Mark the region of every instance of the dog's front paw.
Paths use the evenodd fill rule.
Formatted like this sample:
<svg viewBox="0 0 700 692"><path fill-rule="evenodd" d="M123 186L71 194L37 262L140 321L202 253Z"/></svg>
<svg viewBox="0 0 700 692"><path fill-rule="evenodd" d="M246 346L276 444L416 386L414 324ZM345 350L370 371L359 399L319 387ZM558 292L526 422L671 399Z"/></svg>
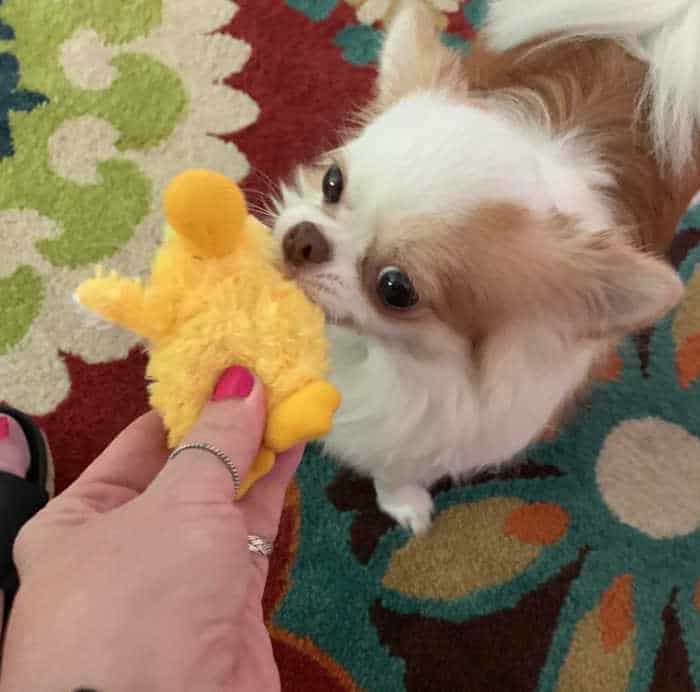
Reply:
<svg viewBox="0 0 700 692"><path fill-rule="evenodd" d="M426 533L431 525L434 506L430 493L423 487L416 485L390 486L375 482L377 501L380 509L400 524L417 535Z"/></svg>

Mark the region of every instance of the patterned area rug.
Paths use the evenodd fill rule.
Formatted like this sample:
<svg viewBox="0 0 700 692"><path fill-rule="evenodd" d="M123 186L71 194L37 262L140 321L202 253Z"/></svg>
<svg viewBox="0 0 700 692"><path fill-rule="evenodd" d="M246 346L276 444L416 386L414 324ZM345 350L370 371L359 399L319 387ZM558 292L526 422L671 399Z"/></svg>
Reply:
<svg viewBox="0 0 700 692"><path fill-rule="evenodd" d="M264 607L286 691L479 691L687 692L700 688L700 206L680 226L668 257L689 285L685 301L672 315L622 348L576 421L557 437L527 452L520 466L455 487L446 484L434 489L439 512L431 535L415 540L377 511L372 487L311 449L289 494ZM144 357L132 339L114 330L90 330L73 307L70 293L97 260L131 275L144 272L160 231L159 197L168 178L185 167L216 168L243 182L253 203L296 163L329 146L349 109L368 97L383 23L396 3L388 0L135 0L62 0L0 0L0 398L37 415L55 449L58 489L66 486L124 425L145 410ZM465 49L485 11L483 1L423 0L432 7L449 46Z"/></svg>

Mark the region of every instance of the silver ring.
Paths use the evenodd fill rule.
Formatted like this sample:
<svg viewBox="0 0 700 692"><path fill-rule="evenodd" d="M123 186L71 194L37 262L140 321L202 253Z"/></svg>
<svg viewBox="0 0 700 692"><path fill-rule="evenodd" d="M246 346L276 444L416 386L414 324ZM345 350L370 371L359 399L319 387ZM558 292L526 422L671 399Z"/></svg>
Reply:
<svg viewBox="0 0 700 692"><path fill-rule="evenodd" d="M248 535L248 548L250 552L254 553L267 558L272 554L274 545L271 541L255 535Z"/></svg>
<svg viewBox="0 0 700 692"><path fill-rule="evenodd" d="M218 458L228 469L232 477L234 485L234 496L237 497L240 489L240 476L237 468L228 455L216 447L208 443L200 442L193 442L183 444L174 449L170 454L167 461L171 461L183 452L190 449L199 450L208 452Z"/></svg>

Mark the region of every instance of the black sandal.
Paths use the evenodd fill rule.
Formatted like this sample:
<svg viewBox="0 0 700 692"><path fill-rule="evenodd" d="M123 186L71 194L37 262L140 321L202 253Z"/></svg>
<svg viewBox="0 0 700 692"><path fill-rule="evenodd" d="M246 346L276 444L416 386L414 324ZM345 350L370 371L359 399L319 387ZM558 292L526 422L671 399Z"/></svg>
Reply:
<svg viewBox="0 0 700 692"><path fill-rule="evenodd" d="M0 471L0 588L4 594L5 623L19 584L17 574L12 557L14 541L22 526L46 504L53 493L54 472L49 447L42 432L28 415L10 407L0 405L0 414L13 419L19 424L27 441L30 453L30 465L26 477L22 478L11 473Z"/></svg>

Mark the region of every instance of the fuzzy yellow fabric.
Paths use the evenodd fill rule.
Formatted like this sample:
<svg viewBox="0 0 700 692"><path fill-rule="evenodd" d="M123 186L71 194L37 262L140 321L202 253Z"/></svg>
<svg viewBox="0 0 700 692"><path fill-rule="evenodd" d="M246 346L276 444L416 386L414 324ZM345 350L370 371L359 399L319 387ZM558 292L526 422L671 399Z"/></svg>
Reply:
<svg viewBox="0 0 700 692"><path fill-rule="evenodd" d="M164 209L169 228L153 263L151 277L146 283L97 270L96 276L80 285L76 295L82 306L145 337L150 357L147 372L151 404L161 414L169 433L169 445L175 446L182 442L195 422L224 370L235 363L254 370L267 389L269 415L263 447L253 468L242 484L240 495L271 468L276 454L304 441L329 433L340 398L337 390L324 381L330 367L322 310L310 302L295 283L283 277L279 270L279 249L267 228L248 214L242 193L232 180L213 172L196 170L185 172L172 181L164 196Z"/></svg>

